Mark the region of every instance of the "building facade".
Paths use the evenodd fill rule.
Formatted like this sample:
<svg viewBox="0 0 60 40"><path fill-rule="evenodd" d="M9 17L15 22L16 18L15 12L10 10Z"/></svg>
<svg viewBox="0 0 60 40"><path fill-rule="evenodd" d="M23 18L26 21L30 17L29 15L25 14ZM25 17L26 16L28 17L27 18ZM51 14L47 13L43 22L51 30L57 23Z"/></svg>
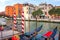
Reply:
<svg viewBox="0 0 60 40"><path fill-rule="evenodd" d="M5 14L8 16L11 16L12 17L14 12L15 12L17 17L21 17L21 14L23 10L24 12L25 19L31 18L32 16L32 12L35 11L35 7L31 4L27 3L24 4L15 4L12 6L6 6L5 10Z"/></svg>
<svg viewBox="0 0 60 40"><path fill-rule="evenodd" d="M6 6L5 10L5 14L8 16L12 17L14 12L15 12L17 17L20 15L21 15L21 14L23 10L23 5L21 4L14 4L14 6Z"/></svg>
<svg viewBox="0 0 60 40"><path fill-rule="evenodd" d="M49 10L53 8L53 5L44 3L40 3L42 4L39 4L39 8L42 10L45 15L49 15L49 12L48 14Z"/></svg>
<svg viewBox="0 0 60 40"><path fill-rule="evenodd" d="M8 16L12 17L13 16L14 8L13 6L6 6L5 11L6 16Z"/></svg>
<svg viewBox="0 0 60 40"><path fill-rule="evenodd" d="M39 4L39 6L35 6L32 4L27 3L23 4L15 4L12 6L6 6L5 10L5 14L8 16L11 16L12 17L14 12L15 12L17 17L21 17L21 14L23 10L24 12L25 19L29 19L30 17L30 20L33 16L32 17L32 12L33 12L39 9L40 8L43 12L45 15L49 15L48 12L49 10L53 8L53 5L44 3Z"/></svg>
<svg viewBox="0 0 60 40"><path fill-rule="evenodd" d="M19 16L21 16L23 9L23 4L14 4L14 10L16 13L17 18Z"/></svg>
<svg viewBox="0 0 60 40"><path fill-rule="evenodd" d="M60 6L55 6L55 8L60 8Z"/></svg>
<svg viewBox="0 0 60 40"><path fill-rule="evenodd" d="M31 19L32 17L32 12L35 11L35 7L31 4L28 3L24 4L23 5L24 13L25 19Z"/></svg>
<svg viewBox="0 0 60 40"><path fill-rule="evenodd" d="M25 19L29 19L28 18L29 14L28 16L29 10L28 9L29 7L28 6L24 6L23 8L24 12L24 15Z"/></svg>

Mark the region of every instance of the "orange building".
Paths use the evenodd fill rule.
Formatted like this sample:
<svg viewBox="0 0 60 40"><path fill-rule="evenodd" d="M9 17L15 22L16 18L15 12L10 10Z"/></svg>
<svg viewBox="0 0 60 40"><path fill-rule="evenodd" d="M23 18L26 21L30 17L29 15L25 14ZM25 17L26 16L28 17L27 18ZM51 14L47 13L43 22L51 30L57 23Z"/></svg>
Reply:
<svg viewBox="0 0 60 40"><path fill-rule="evenodd" d="M13 16L14 8L13 6L6 6L5 10L5 14L8 16L12 17Z"/></svg>
<svg viewBox="0 0 60 40"><path fill-rule="evenodd" d="M16 13L16 16L21 15L22 11L23 7L22 9L23 5L21 4L16 4L13 6L6 6L5 10L5 14L8 16L12 17L14 12Z"/></svg>
<svg viewBox="0 0 60 40"><path fill-rule="evenodd" d="M15 4L14 6L17 17L19 15L21 15L23 9L23 5L21 4Z"/></svg>

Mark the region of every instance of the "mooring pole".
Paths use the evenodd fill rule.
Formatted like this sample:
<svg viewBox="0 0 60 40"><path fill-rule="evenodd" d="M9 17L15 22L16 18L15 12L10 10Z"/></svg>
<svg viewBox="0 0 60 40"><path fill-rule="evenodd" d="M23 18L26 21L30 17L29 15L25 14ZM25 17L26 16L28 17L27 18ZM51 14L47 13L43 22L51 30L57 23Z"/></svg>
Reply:
<svg viewBox="0 0 60 40"><path fill-rule="evenodd" d="M36 17L36 30L37 28L37 15ZM37 33L39 32L35 31L37 35Z"/></svg>
<svg viewBox="0 0 60 40"><path fill-rule="evenodd" d="M22 12L22 33L24 33L24 12Z"/></svg>
<svg viewBox="0 0 60 40"><path fill-rule="evenodd" d="M30 31L30 16L29 18L29 33Z"/></svg>

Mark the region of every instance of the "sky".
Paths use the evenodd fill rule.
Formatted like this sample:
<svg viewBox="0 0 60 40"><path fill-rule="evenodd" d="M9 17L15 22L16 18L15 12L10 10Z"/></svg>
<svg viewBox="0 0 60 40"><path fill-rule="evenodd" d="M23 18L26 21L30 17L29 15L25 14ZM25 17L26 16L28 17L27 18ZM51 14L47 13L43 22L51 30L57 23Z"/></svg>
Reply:
<svg viewBox="0 0 60 40"><path fill-rule="evenodd" d="M30 3L36 5L38 5L45 2L48 4L51 4L55 6L56 4L56 6L60 6L60 0L0 0L0 12L4 11L6 6L10 5L8 6L13 5L17 3Z"/></svg>

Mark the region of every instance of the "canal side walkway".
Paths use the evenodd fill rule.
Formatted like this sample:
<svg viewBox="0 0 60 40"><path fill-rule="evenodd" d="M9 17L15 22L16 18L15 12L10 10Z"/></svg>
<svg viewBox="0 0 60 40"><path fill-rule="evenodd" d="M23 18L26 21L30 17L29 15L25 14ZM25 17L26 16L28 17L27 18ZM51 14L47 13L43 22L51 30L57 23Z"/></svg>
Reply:
<svg viewBox="0 0 60 40"><path fill-rule="evenodd" d="M56 19L37 19L37 21L49 22L56 22L60 23L60 20ZM30 19L30 21L36 21L36 19ZM28 21L28 20L29 19L25 20Z"/></svg>
<svg viewBox="0 0 60 40"><path fill-rule="evenodd" d="M30 18L32 19L25 19L25 21L30 21L28 20L33 21L37 21L35 20L39 21L48 22L56 22L60 23L60 19L38 19L32 18L34 19ZM17 20L21 20L21 18L17 18Z"/></svg>

